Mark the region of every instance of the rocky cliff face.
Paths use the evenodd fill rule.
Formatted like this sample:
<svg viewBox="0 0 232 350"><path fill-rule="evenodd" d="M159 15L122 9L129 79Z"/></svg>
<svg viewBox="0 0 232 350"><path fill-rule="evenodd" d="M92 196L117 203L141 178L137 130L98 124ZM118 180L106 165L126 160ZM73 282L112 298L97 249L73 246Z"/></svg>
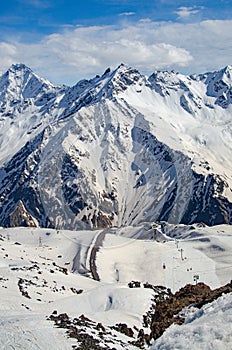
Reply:
<svg viewBox="0 0 232 350"><path fill-rule="evenodd" d="M230 159L231 153L231 123L230 119L231 107L230 93L231 87L230 66L220 72L197 76L187 77L173 73L156 72L148 80L136 70L122 65L112 72L108 70L100 77L79 82L73 87L56 87L35 75L30 69L22 65L15 65L0 78L1 119L0 124L1 141L0 196L0 225L11 226L23 223L19 212L25 211L29 219L23 221L29 225L37 224L43 227L69 228L73 229L131 225L146 221L163 220L175 223L205 222L209 225L224 223L232 223L232 191ZM219 101L226 94L226 104Z"/></svg>

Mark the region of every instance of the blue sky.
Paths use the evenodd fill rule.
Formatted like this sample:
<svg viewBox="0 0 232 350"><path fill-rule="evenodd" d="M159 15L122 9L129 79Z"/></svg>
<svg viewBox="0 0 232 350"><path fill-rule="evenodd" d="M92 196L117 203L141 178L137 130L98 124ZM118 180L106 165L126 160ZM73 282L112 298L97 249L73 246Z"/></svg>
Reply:
<svg viewBox="0 0 232 350"><path fill-rule="evenodd" d="M26 35L26 40L35 38L61 30L63 26L76 25L91 25L114 24L119 23L124 19L130 16L130 21L134 22L144 18L148 18L154 21L172 21L176 22L188 19L192 21L207 19L232 19L232 0L226 0L195 1L187 0L182 1L170 0L143 0L123 0L119 1L115 0L55 0L8 0L1 4L0 24L1 36L3 38L9 34L14 35ZM186 8L185 13L189 12L189 16L179 17L177 12L181 7Z"/></svg>
<svg viewBox="0 0 232 350"><path fill-rule="evenodd" d="M4 71L11 63L22 62L28 65L37 72L56 83L64 83L73 84L79 79L101 73L108 65L113 67L122 62L132 65L144 73L149 73L156 69L174 69L186 73L203 72L207 70L213 70L232 63L232 0L207 1L174 0L120 0L75 0L8 0L1 4L0 21L0 52L1 58L0 71Z"/></svg>

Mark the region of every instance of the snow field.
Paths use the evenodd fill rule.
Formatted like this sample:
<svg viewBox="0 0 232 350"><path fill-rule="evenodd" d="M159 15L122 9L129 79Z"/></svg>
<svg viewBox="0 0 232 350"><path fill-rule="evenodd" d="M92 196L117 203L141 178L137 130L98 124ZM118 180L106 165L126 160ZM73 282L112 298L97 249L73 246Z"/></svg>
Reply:
<svg viewBox="0 0 232 350"><path fill-rule="evenodd" d="M230 281L232 273L232 258L230 253L232 246L232 234L230 226L224 225L213 227L190 227L182 225L170 228L158 236L160 242L152 240L150 225L145 224L138 227L90 231L72 231L32 228L20 228L0 229L0 294L1 332L0 343L2 348L9 349L12 343L15 348L34 349L68 349L70 342L66 339L63 330L55 329L46 319L55 309L58 313L66 313L71 317L78 317L82 314L96 322L109 326L118 323L125 323L130 327L142 328L143 315L150 309L154 291L146 288L128 288L128 283L133 280L156 285L163 285L175 291L187 283L194 283L194 276L199 275L199 281L209 284L213 289ZM211 319L205 318L210 325L198 326L196 321L186 323L186 327L196 325L188 339L195 339L197 344L206 344L208 338L202 332L210 329L213 338L217 337L218 349L223 349L221 343L226 347L230 342L230 328L217 333ZM171 332L167 339L163 336L154 349L168 349L175 340L178 348L188 338L177 326L173 326L166 332ZM95 265L100 281L93 281L90 261L92 249L96 249ZM230 320L229 311L232 306L225 306L225 320ZM103 240L98 247L97 237L103 233ZM198 340L193 336L198 332ZM215 312L219 312L219 305Z"/></svg>

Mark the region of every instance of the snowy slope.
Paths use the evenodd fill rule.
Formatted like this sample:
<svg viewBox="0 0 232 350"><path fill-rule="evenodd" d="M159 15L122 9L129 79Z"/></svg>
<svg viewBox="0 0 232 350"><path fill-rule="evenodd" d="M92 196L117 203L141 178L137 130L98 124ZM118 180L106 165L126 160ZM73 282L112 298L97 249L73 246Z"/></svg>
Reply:
<svg viewBox="0 0 232 350"><path fill-rule="evenodd" d="M125 283L131 280L136 280L144 282L148 281L155 285L164 285L174 291L178 290L184 285L190 283L194 283L194 276L199 275L198 282L203 282L213 288L216 288L229 282L229 277L232 273L231 244L231 226L224 225L212 227L184 226L173 226L167 225L166 229L166 233L162 234L154 242L154 233L152 229L147 230L138 227L122 229L106 234L103 244L99 249L96 259L96 264L99 276L101 281L105 281ZM134 236L134 238L128 238L128 234ZM138 232L142 235L143 239L139 237Z"/></svg>
<svg viewBox="0 0 232 350"><path fill-rule="evenodd" d="M0 170L0 221L3 226L27 225L28 221L40 226L70 229L88 229L115 226L137 225L145 221L164 220L173 223L185 223L204 222L210 225L228 223L232 221L231 184L232 175L230 162L231 152L231 67L227 67L221 71L198 76L184 76L178 73L156 72L148 79L137 71L122 64L112 72L108 69L105 73L90 80L84 80L71 87L56 87L36 75L28 68L22 65L12 66L0 79L2 108L0 126L0 158L2 166Z"/></svg>
<svg viewBox="0 0 232 350"><path fill-rule="evenodd" d="M152 291L148 289L142 289L138 291L131 289L126 285L98 282L82 275L91 276L91 272L86 272L85 265L89 269L88 251L93 243L95 234L100 232L77 232L18 228L16 229L0 229L0 236L1 253L0 258L0 312L1 316L0 329L0 343L2 349L19 348L28 349L70 349L75 342L67 339L64 330L54 328L53 322L47 320L54 310L58 310L58 313L66 313L71 317L88 316L96 322L100 322L107 326L113 326L121 322L125 322L132 327L136 326L139 330L142 326L142 316L151 306ZM109 329L114 334L117 349L125 349L120 343L125 341L129 349L136 349L127 342L132 339L116 331Z"/></svg>
<svg viewBox="0 0 232 350"><path fill-rule="evenodd" d="M154 241L154 231L147 225L131 227L117 230L73 231L33 228L0 228L0 312L1 316L0 329L0 340L1 348L48 349L71 349L76 340L67 339L64 329L57 328L47 319L55 310L58 314L66 313L72 318L77 318L83 314L96 324L100 323L116 336L107 334L111 341L115 338L111 346L117 349L137 349L136 346L129 345L129 341L136 340L140 329L149 334L151 329L144 327L143 316L151 309L156 293L153 289L143 288L143 284L164 285L174 291L192 281L195 274L199 274L199 281L207 283L214 288L226 283L230 280L232 271L231 244L232 231L230 226L226 225L214 227L167 226L164 233L158 232ZM110 328L119 323L124 323L133 330L134 334L132 338ZM141 288L129 288L127 284L133 280L141 282ZM172 341L172 333L166 340L163 335L161 342ZM222 312L228 308L219 303L215 312L222 306ZM94 326L86 328L86 332L94 332ZM225 326L221 336L231 331ZM200 338L205 342L204 334L200 334ZM175 325L173 332L180 332ZM183 260L179 251L183 249ZM186 321L191 326L195 322ZM166 268L162 268L165 262ZM185 338L184 334L179 337Z"/></svg>

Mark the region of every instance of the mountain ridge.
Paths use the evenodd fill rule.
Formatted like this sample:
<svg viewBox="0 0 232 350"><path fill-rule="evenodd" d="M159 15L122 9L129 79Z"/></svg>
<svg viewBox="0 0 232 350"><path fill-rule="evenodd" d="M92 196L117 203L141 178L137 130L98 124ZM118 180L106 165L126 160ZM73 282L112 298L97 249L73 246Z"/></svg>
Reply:
<svg viewBox="0 0 232 350"><path fill-rule="evenodd" d="M37 76L26 65L18 64L12 66L8 71L11 75L10 99L3 94L7 91L9 81L1 85L7 74L0 77L0 100L1 104L0 125L1 142L0 195L0 225L10 226L10 218L20 203L38 225L74 229L132 225L145 221L164 220L176 223L190 223L202 221L210 225L225 223L232 223L232 188L230 159L232 127L230 119L232 86L230 66L217 72L196 76L187 76L172 72L155 72L148 79L135 69L122 64L114 70L107 69L103 75L89 80L82 80L72 87L56 86ZM15 143L10 146L13 138Z"/></svg>

